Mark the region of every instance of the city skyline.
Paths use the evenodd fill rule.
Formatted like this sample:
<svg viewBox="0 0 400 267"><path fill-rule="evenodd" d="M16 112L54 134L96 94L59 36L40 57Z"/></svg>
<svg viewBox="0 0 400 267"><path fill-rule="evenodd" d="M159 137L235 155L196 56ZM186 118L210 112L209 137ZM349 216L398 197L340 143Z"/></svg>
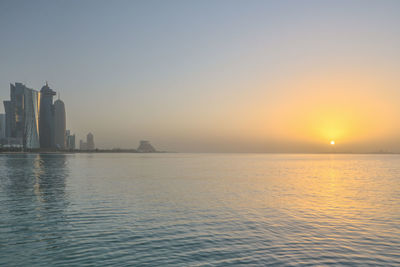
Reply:
<svg viewBox="0 0 400 267"><path fill-rule="evenodd" d="M50 87L47 81L40 90L31 89L21 82L10 83L10 99L3 101L5 114L0 114L0 147L14 151L17 149L22 149L27 152L32 151L76 151L75 134L71 134L71 130L67 130L66 119L66 110L64 102L60 98L60 93L57 100L53 102L53 98L57 93ZM91 151L96 150L93 133L87 134L87 141L83 149L81 140L80 150L86 150Z"/></svg>
<svg viewBox="0 0 400 267"><path fill-rule="evenodd" d="M40 90L29 88L24 83L15 82L14 84L10 83L10 99L3 102L5 113L2 117L2 128L1 145L10 146L15 148L20 147L26 151L35 150L65 150L66 140L66 121L65 106L62 100L59 99L53 103L53 97L57 93L49 87L47 82Z"/></svg>
<svg viewBox="0 0 400 267"><path fill-rule="evenodd" d="M362 153L380 151L400 152L400 79L397 74L400 64L400 58L397 52L400 40L398 31L400 3L396 1L373 2L339 1L324 3L317 1L294 2L290 1L253 1L249 5L239 1L230 1L186 3L182 1L172 1L167 3L122 1L115 5L102 1L68 2L54 1L24 2L23 7L10 1L5 1L0 4L1 35L6 37L1 45L0 56L8 63L0 66L0 100L8 97L6 87L10 81L20 81L38 89L46 78L54 88L63 88L62 97L68 104L67 126L82 139L90 132L96 133L96 145L101 148L134 147L141 139L149 139L162 151L199 152L332 152L330 141L335 140L335 151ZM18 24L11 21L18 16Z"/></svg>

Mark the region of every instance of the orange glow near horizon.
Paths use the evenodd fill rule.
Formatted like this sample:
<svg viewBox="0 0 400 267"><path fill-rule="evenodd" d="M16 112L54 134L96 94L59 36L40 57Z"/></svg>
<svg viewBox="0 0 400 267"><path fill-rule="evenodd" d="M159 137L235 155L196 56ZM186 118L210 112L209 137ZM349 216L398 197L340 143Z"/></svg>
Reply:
<svg viewBox="0 0 400 267"><path fill-rule="evenodd" d="M394 87L393 83L389 85L367 74L359 75L317 74L303 77L287 83L281 84L280 91L286 91L285 98L277 99L273 112L275 116L270 124L275 125L276 129L270 129L279 138L300 142L319 144L326 144L326 140L337 142L339 139L342 144L361 143L381 138L393 132L394 118L391 114L395 114L395 107L387 95L383 95L378 89L384 87Z"/></svg>

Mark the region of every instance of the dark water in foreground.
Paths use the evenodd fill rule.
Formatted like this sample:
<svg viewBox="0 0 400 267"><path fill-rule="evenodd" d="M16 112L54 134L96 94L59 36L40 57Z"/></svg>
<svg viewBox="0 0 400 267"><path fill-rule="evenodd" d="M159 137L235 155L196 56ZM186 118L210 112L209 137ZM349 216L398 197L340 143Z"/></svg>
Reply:
<svg viewBox="0 0 400 267"><path fill-rule="evenodd" d="M400 265L400 155L280 155L244 154L110 154L20 155L0 155L0 266L170 266L235 265L245 264L262 265L327 265L331 264L354 265Z"/></svg>

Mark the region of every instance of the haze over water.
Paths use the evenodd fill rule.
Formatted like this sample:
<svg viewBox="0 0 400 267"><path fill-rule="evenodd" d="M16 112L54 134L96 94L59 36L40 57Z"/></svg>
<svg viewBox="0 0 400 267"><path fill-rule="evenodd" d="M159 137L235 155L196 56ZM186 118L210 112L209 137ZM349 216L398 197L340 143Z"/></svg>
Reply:
<svg viewBox="0 0 400 267"><path fill-rule="evenodd" d="M400 52L400 2L395 0L371 1L346 0L328 1L309 0L299 1L226 0L216 1L137 1L117 0L55 1L51 0L25 1L1 0L0 5L0 100L8 99L10 82L24 82L30 88L39 89L47 79L51 88L60 93L67 109L67 127L81 139L90 131L94 134L98 148L136 148L139 140L150 140L160 151L201 152L331 152L330 141L336 140L336 151L357 153L381 151L400 152Z"/></svg>
<svg viewBox="0 0 400 267"><path fill-rule="evenodd" d="M0 160L0 266L135 266L142 265L159 266L172 265L199 266L206 265L229 266L237 264L278 265L323 265L334 264L383 266L400 265L400 155L361 155L243 154L20 154L2 154Z"/></svg>

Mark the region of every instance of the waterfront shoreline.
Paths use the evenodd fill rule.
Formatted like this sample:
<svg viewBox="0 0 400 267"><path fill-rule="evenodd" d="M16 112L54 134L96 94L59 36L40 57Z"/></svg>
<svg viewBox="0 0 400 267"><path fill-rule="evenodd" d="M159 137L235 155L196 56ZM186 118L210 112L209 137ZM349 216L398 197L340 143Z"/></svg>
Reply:
<svg viewBox="0 0 400 267"><path fill-rule="evenodd" d="M113 154L117 153L148 154L159 154L172 153L177 154L175 153L184 154L261 154L259 155L266 154L295 154L302 155L300 154L311 155L313 154L318 155L400 155L400 153L390 152L368 152L364 153L350 152L293 152L181 152L167 151L145 152L140 152L133 150L105 150L83 151L77 150L75 151L0 151L0 155L3 154L95 154L108 153Z"/></svg>

